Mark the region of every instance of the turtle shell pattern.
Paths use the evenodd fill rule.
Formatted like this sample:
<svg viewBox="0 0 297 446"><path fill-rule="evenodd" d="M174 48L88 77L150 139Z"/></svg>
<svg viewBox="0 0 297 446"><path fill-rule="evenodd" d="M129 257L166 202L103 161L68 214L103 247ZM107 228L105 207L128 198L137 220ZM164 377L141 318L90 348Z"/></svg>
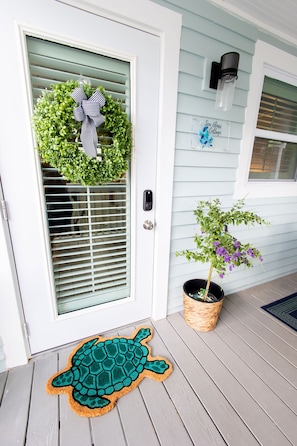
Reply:
<svg viewBox="0 0 297 446"><path fill-rule="evenodd" d="M117 399L137 386L143 377L148 376L162 380L168 376L172 367L170 363L162 357L151 358L149 348L144 341L152 338L152 327L138 329L131 338L123 337L116 337L108 339L97 337L86 341L80 344L75 352L70 356L69 367L58 373L49 380L47 387L48 393L67 393L72 401L71 407L81 415L92 416L100 415L112 409Z"/></svg>

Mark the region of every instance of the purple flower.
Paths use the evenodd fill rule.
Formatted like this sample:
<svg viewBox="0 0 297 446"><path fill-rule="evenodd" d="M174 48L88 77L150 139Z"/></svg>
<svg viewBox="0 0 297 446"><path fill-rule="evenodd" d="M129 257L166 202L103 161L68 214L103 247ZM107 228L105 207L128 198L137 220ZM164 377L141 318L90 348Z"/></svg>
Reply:
<svg viewBox="0 0 297 446"><path fill-rule="evenodd" d="M227 254L227 252L225 248L223 247L218 247L216 251L216 254L220 256L225 256L223 255Z"/></svg>
<svg viewBox="0 0 297 446"><path fill-rule="evenodd" d="M240 242L236 240L236 242L235 240L233 244L235 248L240 248Z"/></svg>
<svg viewBox="0 0 297 446"><path fill-rule="evenodd" d="M255 256L254 251L250 248L247 250L247 254L251 256L253 259Z"/></svg>

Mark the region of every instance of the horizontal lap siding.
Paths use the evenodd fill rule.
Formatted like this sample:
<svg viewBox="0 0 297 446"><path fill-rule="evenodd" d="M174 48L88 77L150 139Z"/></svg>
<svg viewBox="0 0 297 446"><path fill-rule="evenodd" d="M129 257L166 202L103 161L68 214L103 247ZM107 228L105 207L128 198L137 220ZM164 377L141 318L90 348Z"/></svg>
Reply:
<svg viewBox="0 0 297 446"><path fill-rule="evenodd" d="M193 212L199 200L220 197L225 206L230 206L233 202L234 187L236 179L247 100L255 43L259 36L264 37L256 28L235 18L205 1L187 0L155 0L156 3L181 13L183 17L179 74L177 122L175 157L175 172L173 190L173 202L168 313L172 313L182 308L182 285L184 281L197 276L206 277L208 265L196 264L174 255L177 250L194 248L193 237L197 229ZM296 270L297 209L296 198L245 199L247 206L262 216L270 220L272 224L269 228L254 228L248 231L244 228L238 228L236 233L245 241L252 241L260 248L264 258L263 264L255 266L252 270L239 269L233 272L221 282L226 294L288 274ZM238 78L232 111L226 113L214 110L215 92L204 88L205 64L210 61L219 61L221 55L230 51L238 51L240 55ZM228 150L223 149L224 142L217 143L216 149L207 148L203 149L192 148L192 117L212 120L228 120L232 123Z"/></svg>

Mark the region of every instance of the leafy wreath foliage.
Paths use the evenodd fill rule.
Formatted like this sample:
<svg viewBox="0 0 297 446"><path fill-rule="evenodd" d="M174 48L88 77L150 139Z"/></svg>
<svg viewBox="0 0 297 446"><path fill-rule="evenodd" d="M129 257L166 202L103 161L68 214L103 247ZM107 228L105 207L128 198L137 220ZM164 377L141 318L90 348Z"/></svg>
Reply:
<svg viewBox="0 0 297 446"><path fill-rule="evenodd" d="M107 95L103 87L97 87L104 96L106 101L100 112L105 118L103 126L97 128L101 149L101 159L88 157L80 146L79 139L82 124L74 119L73 111L76 104L70 94L76 87L80 86L78 82L71 80L61 83L52 85L50 90L45 90L42 95L37 101L33 116L33 127L35 131L38 147L42 160L58 170L63 177L73 183L79 183L83 185L94 185L108 183L119 179L128 168L132 146L132 126L119 101L114 101L111 96ZM84 84L83 88L88 99L96 89Z"/></svg>

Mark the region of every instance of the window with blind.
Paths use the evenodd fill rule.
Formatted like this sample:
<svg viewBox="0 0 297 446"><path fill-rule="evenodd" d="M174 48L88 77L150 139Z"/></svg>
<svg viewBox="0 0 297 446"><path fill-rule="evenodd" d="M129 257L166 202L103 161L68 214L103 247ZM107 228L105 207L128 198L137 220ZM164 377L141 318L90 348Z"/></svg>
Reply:
<svg viewBox="0 0 297 446"><path fill-rule="evenodd" d="M277 79L265 76L260 103L252 156L249 174L249 181L296 181L297 161L297 87L281 81Z"/></svg>
<svg viewBox="0 0 297 446"><path fill-rule="evenodd" d="M66 182L52 166L41 163L45 209L50 251L51 249L53 286L56 296L58 313L61 314L128 297L130 293L130 191L129 174L114 183L101 186L86 187ZM93 87L101 84L114 99L120 99L128 115L130 100L130 66L129 62L37 38L28 36L27 43L33 97L34 103L45 88L50 88L51 84L72 79L88 78Z"/></svg>

